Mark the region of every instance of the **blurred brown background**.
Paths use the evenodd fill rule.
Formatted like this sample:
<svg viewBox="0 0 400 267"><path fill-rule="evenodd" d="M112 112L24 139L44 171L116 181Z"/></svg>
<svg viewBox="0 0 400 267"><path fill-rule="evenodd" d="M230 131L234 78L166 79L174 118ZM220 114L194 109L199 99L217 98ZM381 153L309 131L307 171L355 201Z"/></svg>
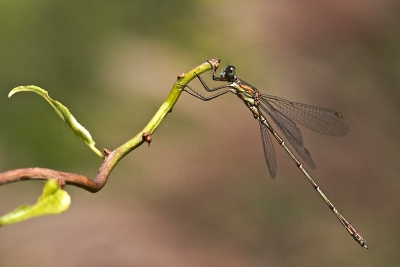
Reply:
<svg viewBox="0 0 400 267"><path fill-rule="evenodd" d="M295 101L335 109L345 115L351 131L341 138L320 135L302 127L305 145L312 153L318 169L310 172L338 208L364 235L371 249L365 250L353 241L283 150L274 141L278 164L277 180L270 179L264 160L258 125L244 105L232 94L206 103L183 93L174 109L153 136L151 147L141 146L121 161L103 190L94 194L69 186L73 204L66 214L39 218L0 229L0 266L398 266L400 262L399 204L400 182L399 146L400 90L400 8L399 1L307 1L303 3L292 1L116 1L0 1L0 170L38 166L79 173L94 177L101 162L61 121L46 102L37 95L24 93L7 98L8 92L15 86L33 84L48 90L51 97L62 102L91 133L100 148L114 149L138 133L166 98L178 74L187 71L213 57L222 58L221 68L230 63L237 67L238 75L255 86L262 92ZM0 187L0 215L24 203L32 204L41 193L42 182L21 182Z"/></svg>

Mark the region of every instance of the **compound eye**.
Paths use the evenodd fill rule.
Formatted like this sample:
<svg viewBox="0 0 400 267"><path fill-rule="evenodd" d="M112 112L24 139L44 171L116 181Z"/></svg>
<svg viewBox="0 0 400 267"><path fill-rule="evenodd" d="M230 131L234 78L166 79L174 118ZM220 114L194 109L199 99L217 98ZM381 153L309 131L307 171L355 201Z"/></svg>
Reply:
<svg viewBox="0 0 400 267"><path fill-rule="evenodd" d="M227 77L234 77L236 73L236 68L233 66L228 66L225 71Z"/></svg>
<svg viewBox="0 0 400 267"><path fill-rule="evenodd" d="M229 82L233 82L236 76L236 68L234 66L230 65L229 65L221 72L220 77L224 80Z"/></svg>

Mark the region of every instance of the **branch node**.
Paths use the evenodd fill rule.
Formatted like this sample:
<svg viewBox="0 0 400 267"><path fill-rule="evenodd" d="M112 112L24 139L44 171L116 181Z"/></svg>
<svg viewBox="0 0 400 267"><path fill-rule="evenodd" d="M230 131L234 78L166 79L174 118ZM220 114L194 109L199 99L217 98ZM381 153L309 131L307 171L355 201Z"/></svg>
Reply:
<svg viewBox="0 0 400 267"><path fill-rule="evenodd" d="M103 148L103 154L106 158L111 152L111 151L105 148Z"/></svg>
<svg viewBox="0 0 400 267"><path fill-rule="evenodd" d="M148 143L148 147L149 147L152 140L152 138L151 133L147 132L144 132L142 135L142 140Z"/></svg>

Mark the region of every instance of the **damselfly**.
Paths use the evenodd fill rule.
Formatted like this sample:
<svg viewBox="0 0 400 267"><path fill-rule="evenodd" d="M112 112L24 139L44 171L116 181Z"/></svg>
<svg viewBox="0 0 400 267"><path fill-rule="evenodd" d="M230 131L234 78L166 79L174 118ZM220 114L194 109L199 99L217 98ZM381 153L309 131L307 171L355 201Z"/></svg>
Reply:
<svg viewBox="0 0 400 267"><path fill-rule="evenodd" d="M186 92L204 101L210 100L230 92L236 95L242 100L252 113L254 118L259 122L265 157L268 168L271 176L275 178L277 169L274 148L269 133L271 133L288 154L297 166L333 212L352 237L363 247L368 248L366 241L358 231L341 214L320 188L298 159L274 129L264 115L268 115L300 157L311 169L315 169L315 164L309 152L303 145L302 135L295 122L299 123L310 129L323 134L335 136L340 136L345 135L348 131L348 126L346 121L340 113L332 110L289 101L275 96L266 95L262 94L253 86L236 76L236 67L229 65L217 76L216 71L217 67L213 69L213 80L218 81L227 82L228 84L212 88L209 87L199 75L195 74L207 92L213 93L209 96L205 96L189 86L184 87Z"/></svg>

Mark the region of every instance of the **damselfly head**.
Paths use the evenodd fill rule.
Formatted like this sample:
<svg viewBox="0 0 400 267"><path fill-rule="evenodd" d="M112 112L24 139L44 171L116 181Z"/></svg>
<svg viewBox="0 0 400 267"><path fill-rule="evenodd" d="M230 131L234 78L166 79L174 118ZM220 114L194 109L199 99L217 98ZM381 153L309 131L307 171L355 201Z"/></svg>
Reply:
<svg viewBox="0 0 400 267"><path fill-rule="evenodd" d="M233 81L234 77L235 79L236 72L236 68L234 66L230 65L229 65L221 72L220 77L225 79L227 81Z"/></svg>

